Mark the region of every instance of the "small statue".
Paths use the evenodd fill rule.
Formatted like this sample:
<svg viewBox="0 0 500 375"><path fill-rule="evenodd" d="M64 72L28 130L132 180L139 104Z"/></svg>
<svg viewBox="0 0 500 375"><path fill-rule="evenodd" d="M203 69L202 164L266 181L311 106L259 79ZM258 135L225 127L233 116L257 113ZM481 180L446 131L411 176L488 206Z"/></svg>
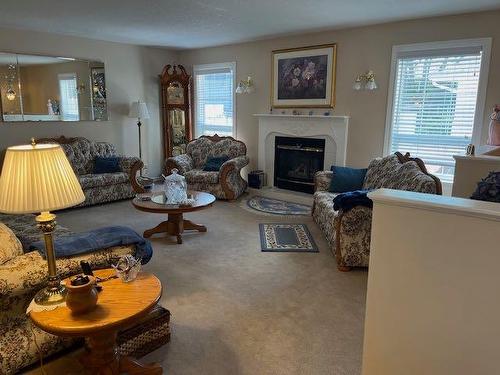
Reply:
<svg viewBox="0 0 500 375"><path fill-rule="evenodd" d="M55 114L53 108L52 102L51 99L48 99L47 106L48 111L48 115L53 115Z"/></svg>
<svg viewBox="0 0 500 375"><path fill-rule="evenodd" d="M494 108L494 112L492 113L490 117L489 132L489 137L487 143L489 145L500 146L500 105L496 104Z"/></svg>

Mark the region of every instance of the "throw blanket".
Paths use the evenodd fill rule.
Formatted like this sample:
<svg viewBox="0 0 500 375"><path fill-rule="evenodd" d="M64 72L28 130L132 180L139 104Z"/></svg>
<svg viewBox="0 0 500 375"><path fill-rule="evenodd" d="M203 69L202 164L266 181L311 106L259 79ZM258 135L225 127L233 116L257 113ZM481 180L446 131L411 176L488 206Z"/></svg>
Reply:
<svg viewBox="0 0 500 375"><path fill-rule="evenodd" d="M366 194L371 190L357 190L351 192L341 193L336 196L333 200L335 210L342 210L346 212L359 205L364 206L371 208L373 207L373 203L371 199Z"/></svg>
<svg viewBox="0 0 500 375"><path fill-rule="evenodd" d="M86 232L58 237L54 239L55 254L57 258L62 257L66 257L98 251L111 247L120 246L135 245L136 249L135 257L140 258L142 264L146 264L152 257L152 250L151 243L143 238L130 228L123 226L109 226ZM38 250L45 259L46 256L45 249L45 245L43 241L37 241L30 244L30 251Z"/></svg>

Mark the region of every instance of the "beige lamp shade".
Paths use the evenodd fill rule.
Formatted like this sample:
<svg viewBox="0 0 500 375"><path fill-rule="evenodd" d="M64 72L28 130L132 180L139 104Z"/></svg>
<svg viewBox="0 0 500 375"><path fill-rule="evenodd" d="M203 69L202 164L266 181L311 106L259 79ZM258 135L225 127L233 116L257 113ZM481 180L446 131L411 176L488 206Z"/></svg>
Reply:
<svg viewBox="0 0 500 375"><path fill-rule="evenodd" d="M136 101L131 104L129 113L129 117L132 118L148 119L150 118L148 109L146 103L141 101Z"/></svg>
<svg viewBox="0 0 500 375"><path fill-rule="evenodd" d="M0 178L0 212L9 213L34 213L45 212L74 206L84 201L85 197L78 180L61 146L56 144L35 144L9 147L6 152L3 167Z"/></svg>

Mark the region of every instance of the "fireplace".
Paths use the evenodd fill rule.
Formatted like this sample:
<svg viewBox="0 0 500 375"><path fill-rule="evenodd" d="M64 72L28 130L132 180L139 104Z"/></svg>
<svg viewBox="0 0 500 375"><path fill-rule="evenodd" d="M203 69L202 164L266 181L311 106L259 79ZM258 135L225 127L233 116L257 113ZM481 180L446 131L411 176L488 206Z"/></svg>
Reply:
<svg viewBox="0 0 500 375"><path fill-rule="evenodd" d="M317 171L323 170L325 154L325 139L311 138L289 137L275 136L275 143L274 174L274 185L279 188L309 193L314 193L314 176Z"/></svg>

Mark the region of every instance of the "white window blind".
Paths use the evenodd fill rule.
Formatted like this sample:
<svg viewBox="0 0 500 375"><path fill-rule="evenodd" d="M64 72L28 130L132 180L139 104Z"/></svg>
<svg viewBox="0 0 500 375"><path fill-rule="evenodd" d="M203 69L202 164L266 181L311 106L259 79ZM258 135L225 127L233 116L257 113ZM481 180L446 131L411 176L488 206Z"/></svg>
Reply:
<svg viewBox="0 0 500 375"><path fill-rule="evenodd" d="M194 66L195 96L195 122L196 136L217 134L221 136L232 136L234 132L234 78L235 72L234 63L225 63L221 64Z"/></svg>
<svg viewBox="0 0 500 375"><path fill-rule="evenodd" d="M58 74L60 94L61 99L60 108L62 119L68 121L79 121L79 108L77 86L77 77L76 73L70 73L66 74Z"/></svg>
<svg viewBox="0 0 500 375"><path fill-rule="evenodd" d="M409 152L412 156L422 158L430 172L437 175L445 182L452 182L454 171L454 155L464 154L468 144L472 142L477 108L483 50L481 46L433 49L429 50L407 51L397 54L394 64L394 81L389 145L391 153L398 151L403 153Z"/></svg>

